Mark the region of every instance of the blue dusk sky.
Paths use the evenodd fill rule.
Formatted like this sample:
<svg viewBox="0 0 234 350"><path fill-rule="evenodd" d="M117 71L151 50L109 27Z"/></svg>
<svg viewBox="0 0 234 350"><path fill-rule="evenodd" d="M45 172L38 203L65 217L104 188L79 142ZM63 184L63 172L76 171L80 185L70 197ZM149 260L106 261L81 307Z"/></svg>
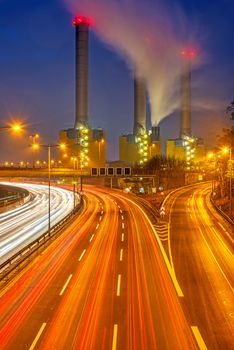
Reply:
<svg viewBox="0 0 234 350"><path fill-rule="evenodd" d="M0 161L11 160L26 160L30 158L30 152L28 146L28 136L36 132L40 133L44 142L56 143L59 130L74 127L75 85L74 29L70 22L75 15L64 0L0 0L0 109L1 127L10 120L19 119L28 124L28 129L24 136L19 138L8 133L0 133ZM229 123L225 113L226 106L234 99L234 47L233 42L234 24L234 0L167 0L168 7L178 5L186 18L186 22L192 24L185 30L199 33L204 61L193 73L193 97L194 105L192 123L193 134L204 138L209 149L215 142L215 136L221 133L223 127ZM91 127L103 127L107 133L108 146L107 159L118 159L118 135L132 131L133 123L133 87L132 74L124 56L101 40L100 36L95 34L95 25L90 34L90 78L89 111ZM168 138L176 138L179 134L179 113L178 109L160 122L161 132L164 142ZM146 0L146 5L151 2L150 6L157 10L157 1ZM137 5L141 0L130 0ZM142 21L146 20L142 13ZM69 2L74 5L75 0Z"/></svg>

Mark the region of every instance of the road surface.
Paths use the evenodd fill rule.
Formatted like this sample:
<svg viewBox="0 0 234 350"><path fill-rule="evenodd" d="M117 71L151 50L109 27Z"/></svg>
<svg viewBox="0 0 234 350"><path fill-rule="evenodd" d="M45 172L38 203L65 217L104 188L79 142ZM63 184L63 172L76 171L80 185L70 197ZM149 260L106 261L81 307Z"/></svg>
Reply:
<svg viewBox="0 0 234 350"><path fill-rule="evenodd" d="M100 349L123 350L140 349L145 350L156 349L165 350L178 349L189 350L198 349L197 340L185 315L178 296L180 289L165 259L161 244L155 236L153 227L140 207L120 193L88 189L86 208L83 214L71 224L69 228L56 240L23 272L8 286L0 293L0 349L80 349L95 350Z"/></svg>
<svg viewBox="0 0 234 350"><path fill-rule="evenodd" d="M179 283L184 293L182 300L185 312L187 313L191 324L197 325L208 348L214 350L223 349L228 350L234 349L234 253L234 241L233 228L213 209L209 198L211 190L209 184L201 185L174 192L176 193L170 197L171 211L169 217L170 224L169 231L168 242L164 241L164 245L169 244L169 255Z"/></svg>
<svg viewBox="0 0 234 350"><path fill-rule="evenodd" d="M43 185L27 184L14 183L14 186L27 189L30 193L30 196L26 198L25 203L17 208L4 213L0 214L0 264L2 263L15 254L25 246L40 236L48 230L48 186ZM55 187L51 187L51 227L57 223L70 213L73 209L73 193L67 190Z"/></svg>

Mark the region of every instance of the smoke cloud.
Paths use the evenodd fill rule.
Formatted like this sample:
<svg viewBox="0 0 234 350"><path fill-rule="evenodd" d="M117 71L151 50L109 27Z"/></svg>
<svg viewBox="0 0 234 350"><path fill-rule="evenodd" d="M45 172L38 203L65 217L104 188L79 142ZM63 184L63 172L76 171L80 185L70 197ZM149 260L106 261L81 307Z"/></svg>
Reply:
<svg viewBox="0 0 234 350"><path fill-rule="evenodd" d="M94 21L93 28L100 39L124 58L130 69L145 81L148 92L151 108L151 121L153 126L158 125L161 120L169 115L180 106L180 100L179 95L180 87L181 65L181 52L184 47L192 46L194 40L194 33L191 33L191 21L188 20L182 10L176 6L165 0L143 0L145 1L133 0L64 0L73 16L78 14L89 17L92 17ZM196 60L196 65L201 64L201 61Z"/></svg>

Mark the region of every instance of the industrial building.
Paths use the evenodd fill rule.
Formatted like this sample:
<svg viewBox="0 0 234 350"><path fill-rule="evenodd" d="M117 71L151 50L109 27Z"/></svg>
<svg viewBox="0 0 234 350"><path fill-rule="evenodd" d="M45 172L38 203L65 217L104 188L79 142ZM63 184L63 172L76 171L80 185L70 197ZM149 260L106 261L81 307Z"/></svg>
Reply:
<svg viewBox="0 0 234 350"><path fill-rule="evenodd" d="M188 170L193 168L200 163L204 161L205 157L205 150L204 141L200 138L193 136L191 130L191 68L192 60L195 58L196 54L195 50L191 49L186 49L181 52L182 62L181 90L181 115L180 130L180 134L178 139L169 139L166 144L166 156L180 160L185 162Z"/></svg>
<svg viewBox="0 0 234 350"><path fill-rule="evenodd" d="M131 164L137 164L144 165L149 159L153 157L161 154L161 150L160 131L159 127L154 127L153 126L151 130L147 130L146 123L146 92L145 85L144 81L140 78L135 76L134 83L134 119L133 134L121 135L119 139L119 157L121 162Z"/></svg>
<svg viewBox="0 0 234 350"><path fill-rule="evenodd" d="M75 123L74 128L59 131L59 143L66 143L66 149L60 156L62 163L68 165L74 165L77 161L77 167L81 169L95 167L101 167L105 166L106 160L106 135L104 130L100 128L96 129L91 128L89 123L88 100L89 60L89 28L92 23L92 20L86 17L78 16L72 21L75 28L76 56L75 54L76 74L75 86L76 92Z"/></svg>

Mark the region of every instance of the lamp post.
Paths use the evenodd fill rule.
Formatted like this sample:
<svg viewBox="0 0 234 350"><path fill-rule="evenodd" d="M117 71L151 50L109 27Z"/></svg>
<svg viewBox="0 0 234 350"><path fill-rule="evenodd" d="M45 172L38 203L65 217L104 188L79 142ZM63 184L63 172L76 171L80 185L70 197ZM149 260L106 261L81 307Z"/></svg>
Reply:
<svg viewBox="0 0 234 350"><path fill-rule="evenodd" d="M24 126L20 123L18 123L16 124L8 125L4 126L0 126L0 131L4 131L2 132L11 130L17 132L18 132L22 131L23 127Z"/></svg>
<svg viewBox="0 0 234 350"><path fill-rule="evenodd" d="M39 146L37 142L38 137L39 139L39 134L35 133L37 134L30 135L29 137L32 141L33 153L33 168L35 168L35 153L36 149L40 148L39 147Z"/></svg>
<svg viewBox="0 0 234 350"><path fill-rule="evenodd" d="M104 142L104 139L101 139L97 141L98 143L98 154L99 164L101 160L101 144L105 143Z"/></svg>
<svg viewBox="0 0 234 350"><path fill-rule="evenodd" d="M230 218L232 218L232 149L230 148L225 148L227 147L223 148L223 152L225 153L229 153L230 169L230 173L229 186L229 190L230 206Z"/></svg>
<svg viewBox="0 0 234 350"><path fill-rule="evenodd" d="M33 146L33 148L37 148L42 147L47 149L48 168L48 234L50 237L51 229L51 148L54 148L59 147L62 149L63 149L67 146L64 144L59 144L50 145L52 144L46 145L41 145L34 143Z"/></svg>

